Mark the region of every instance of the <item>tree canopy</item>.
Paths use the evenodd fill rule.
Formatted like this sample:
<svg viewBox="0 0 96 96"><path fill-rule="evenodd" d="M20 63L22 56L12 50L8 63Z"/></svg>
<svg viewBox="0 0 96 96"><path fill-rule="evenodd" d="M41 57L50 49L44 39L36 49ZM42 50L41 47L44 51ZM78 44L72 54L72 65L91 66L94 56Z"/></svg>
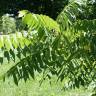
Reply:
<svg viewBox="0 0 96 96"><path fill-rule="evenodd" d="M5 58L9 61L13 60L15 64L3 75L4 79L9 76L13 76L14 80L14 81L18 86L18 83L20 79L24 79L26 82L31 76L34 80L35 76L35 72L39 73L43 72L43 80L46 78L51 78L51 76L56 75L60 81L67 80L68 85L73 88L76 87L80 88L80 85L84 86L88 86L92 81L96 81L96 49L96 32L95 34L96 27L95 12L94 14L95 6L95 2L91 2L84 0L70 0L70 2L66 1L67 2L66 4L64 0L64 4L57 0L52 0L46 1L40 0L40 2L35 0L34 4L29 2L29 0L25 1L19 1L15 8L15 4L16 3L10 5L13 7L14 4L14 8L12 9L10 6L11 10L16 9L14 12L18 10L23 8L24 9L29 9L27 10L23 10L18 12L19 16L13 19L13 17L7 14L8 15L3 15L1 18L1 23L2 33L0 36L0 46L2 54L0 56L0 61L2 64ZM16 58L19 58L18 62L17 63ZM9 10L9 8L7 12L12 12ZM60 12L61 8L63 10ZM19 3L20 6L18 8ZM38 5L38 7L35 6Z"/></svg>

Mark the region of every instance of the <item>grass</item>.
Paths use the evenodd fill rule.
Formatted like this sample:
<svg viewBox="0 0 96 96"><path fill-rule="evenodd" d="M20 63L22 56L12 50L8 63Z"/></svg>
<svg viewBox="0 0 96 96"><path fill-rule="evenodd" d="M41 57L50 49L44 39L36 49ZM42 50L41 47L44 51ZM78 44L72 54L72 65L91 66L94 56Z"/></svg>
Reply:
<svg viewBox="0 0 96 96"><path fill-rule="evenodd" d="M12 80L12 78L9 79L7 79L6 82L4 82L0 81L0 96L90 96L91 94L91 92L84 89L77 89L73 90L65 91L61 89L62 87L61 83L60 82L56 84L56 82L52 82L51 86L48 80L44 81L42 85L40 87L39 84L39 78L38 78L35 80L28 80L25 84L23 80L19 82L19 86L16 86Z"/></svg>
<svg viewBox="0 0 96 96"><path fill-rule="evenodd" d="M41 86L40 85L39 80L40 82L41 76L42 75L38 75L35 80L31 79L26 82L26 83L22 80L20 81L18 86L15 85L11 76L9 79L8 77L4 83L1 78L0 83L0 96L91 96L91 92L90 90L86 90L83 88L72 90L68 90L66 91L62 90L63 86L63 83L61 82L57 82L56 84L56 80L55 76L54 78L52 78L51 82L52 80L51 85L49 81L50 80L45 80ZM12 65L12 61L11 64L5 64L2 66L0 66L0 76L2 76Z"/></svg>

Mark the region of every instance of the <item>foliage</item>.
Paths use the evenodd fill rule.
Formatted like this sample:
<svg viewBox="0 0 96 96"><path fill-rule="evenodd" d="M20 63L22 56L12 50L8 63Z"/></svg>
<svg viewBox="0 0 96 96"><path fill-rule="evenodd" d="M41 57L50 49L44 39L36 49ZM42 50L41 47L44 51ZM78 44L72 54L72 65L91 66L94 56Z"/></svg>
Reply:
<svg viewBox="0 0 96 96"><path fill-rule="evenodd" d="M30 11L34 13L43 14L45 14L55 19L59 13L64 7L66 5L67 5L69 0L58 0L60 1L56 0L6 0L8 1L4 0L1 0L0 3L0 14L8 13L11 14L15 14L16 15L19 10L25 9Z"/></svg>
<svg viewBox="0 0 96 96"><path fill-rule="evenodd" d="M50 17L43 15L35 14L28 12L30 11L24 10L19 12L19 17L22 17L22 22L24 25L24 29L20 32L15 33L7 35L1 35L0 42L2 51L4 52L4 56L2 56L1 60L1 62L5 56L9 61L13 59L15 63L15 58L17 57L21 60L15 64L10 70L8 70L4 77L8 76L13 76L15 83L18 85L19 80L23 78L25 81L30 78L30 76L35 79L35 72L39 72L39 73L43 72L43 79L48 78L50 79L52 75L55 75L59 78L57 79L62 81L65 80L68 84L68 86L73 87L79 87L80 85L85 86L90 84L90 82L95 81L95 75L96 71L95 67L96 59L95 61L96 56L95 52L96 52L95 48L96 46L95 33L96 27L95 29L96 21L96 20L77 20L78 14L83 12L82 6L86 6L86 1L82 2L78 1L73 1L75 2L70 2L60 14L57 18L57 22L50 18Z"/></svg>
<svg viewBox="0 0 96 96"><path fill-rule="evenodd" d="M85 7L84 6L84 10L83 14L79 14L81 15L77 18L84 19L90 19L88 20L96 19L96 12L95 14L96 8L96 1L94 0L88 0Z"/></svg>
<svg viewBox="0 0 96 96"><path fill-rule="evenodd" d="M86 6L86 0L82 1L82 0L77 1L79 0L72 0L61 12L58 16L57 19L57 21L60 25L62 31L65 30L67 29L65 28L69 28L69 26L73 24L78 18L77 17L81 14L83 13L83 7ZM63 29L62 30L62 28L63 28Z"/></svg>
<svg viewBox="0 0 96 96"><path fill-rule="evenodd" d="M54 40L54 39L60 32L59 25L53 20L47 16L35 14L31 14L31 13L25 10L24 11L20 11L20 15L23 16L22 19L22 21L25 26L25 28L27 31L27 32L22 30L22 33L19 32L7 34L6 35L2 34L0 40L1 48L4 53L1 57L1 63L3 63L4 56L5 57L6 57L8 61L13 60L15 62L16 57L17 57L21 60L9 70L6 75L10 76L12 72L12 74L14 78L15 83L18 84L18 80L22 78L24 78L25 82L29 77L29 73L34 79L34 71L36 71L41 72L41 68L46 68L46 66L42 60L43 57L41 57L44 51L45 56L46 54L47 56L46 51L50 52L48 50L45 50L50 48L49 40L51 40L51 37L48 36L54 35L53 42ZM48 22L46 24L46 20L47 18ZM21 14L26 13L24 16ZM26 28L26 25L27 26L27 30ZM40 51L41 49L41 53ZM51 33L48 33L49 32Z"/></svg>
<svg viewBox="0 0 96 96"><path fill-rule="evenodd" d="M0 30L1 34L6 34L16 32L16 20L9 15L10 14L6 14L2 16L0 20L0 25L1 23L0 28ZM2 32L3 32L4 33L2 33Z"/></svg>

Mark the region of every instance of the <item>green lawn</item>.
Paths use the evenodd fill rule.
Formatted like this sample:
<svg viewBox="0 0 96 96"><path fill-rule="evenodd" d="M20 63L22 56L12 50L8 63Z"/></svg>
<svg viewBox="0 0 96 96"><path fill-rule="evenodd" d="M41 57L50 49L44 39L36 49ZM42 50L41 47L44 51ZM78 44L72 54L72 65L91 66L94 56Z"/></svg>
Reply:
<svg viewBox="0 0 96 96"><path fill-rule="evenodd" d="M0 85L0 96L90 96L91 93L86 90L80 89L72 90L64 92L65 91L61 89L62 87L60 82L56 84L56 82L52 82L52 85L50 85L50 84L47 80L44 82L43 82L42 86L39 86L39 78L38 78L35 80L29 80L27 81L29 82L25 83L22 81L21 80L18 87L13 83L11 78L9 79L7 79L6 82L2 82L1 80Z"/></svg>
<svg viewBox="0 0 96 96"><path fill-rule="evenodd" d="M83 88L79 89L71 90L66 91L62 90L63 86L63 83L60 82L56 83L56 79L55 76L52 80L51 86L49 80L45 80L41 86L39 86L40 84L39 82L41 78L40 74L38 77L37 75L35 80L31 79L26 82L26 83L22 80L20 81L18 86L15 85L12 78L7 78L5 82L3 82L1 78L0 83L0 96L91 96L91 92L92 91L86 90ZM12 66L12 62L11 64L5 64L2 66L0 66L0 75L1 75Z"/></svg>

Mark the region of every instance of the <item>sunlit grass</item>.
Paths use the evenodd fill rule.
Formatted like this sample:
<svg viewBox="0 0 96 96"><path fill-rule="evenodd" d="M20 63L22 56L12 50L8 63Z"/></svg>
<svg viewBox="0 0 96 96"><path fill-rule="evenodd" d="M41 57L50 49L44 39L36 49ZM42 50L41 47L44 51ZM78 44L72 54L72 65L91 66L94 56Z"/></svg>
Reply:
<svg viewBox="0 0 96 96"><path fill-rule="evenodd" d="M0 96L91 96L91 90L86 90L83 88L72 90L66 90L68 91L63 90L63 83L61 82L56 82L56 77L53 77L51 81L51 82L50 84L50 80L45 80L40 87L40 83L39 81L41 80L42 76L42 74L36 76L35 80L34 81L31 77L26 83L22 80L20 81L18 86L15 85L13 80L12 77L6 79L5 82L3 82L2 77L2 76L13 64L13 62L10 63L9 64L5 63L4 65L0 66L0 77L1 75L0 82Z"/></svg>

